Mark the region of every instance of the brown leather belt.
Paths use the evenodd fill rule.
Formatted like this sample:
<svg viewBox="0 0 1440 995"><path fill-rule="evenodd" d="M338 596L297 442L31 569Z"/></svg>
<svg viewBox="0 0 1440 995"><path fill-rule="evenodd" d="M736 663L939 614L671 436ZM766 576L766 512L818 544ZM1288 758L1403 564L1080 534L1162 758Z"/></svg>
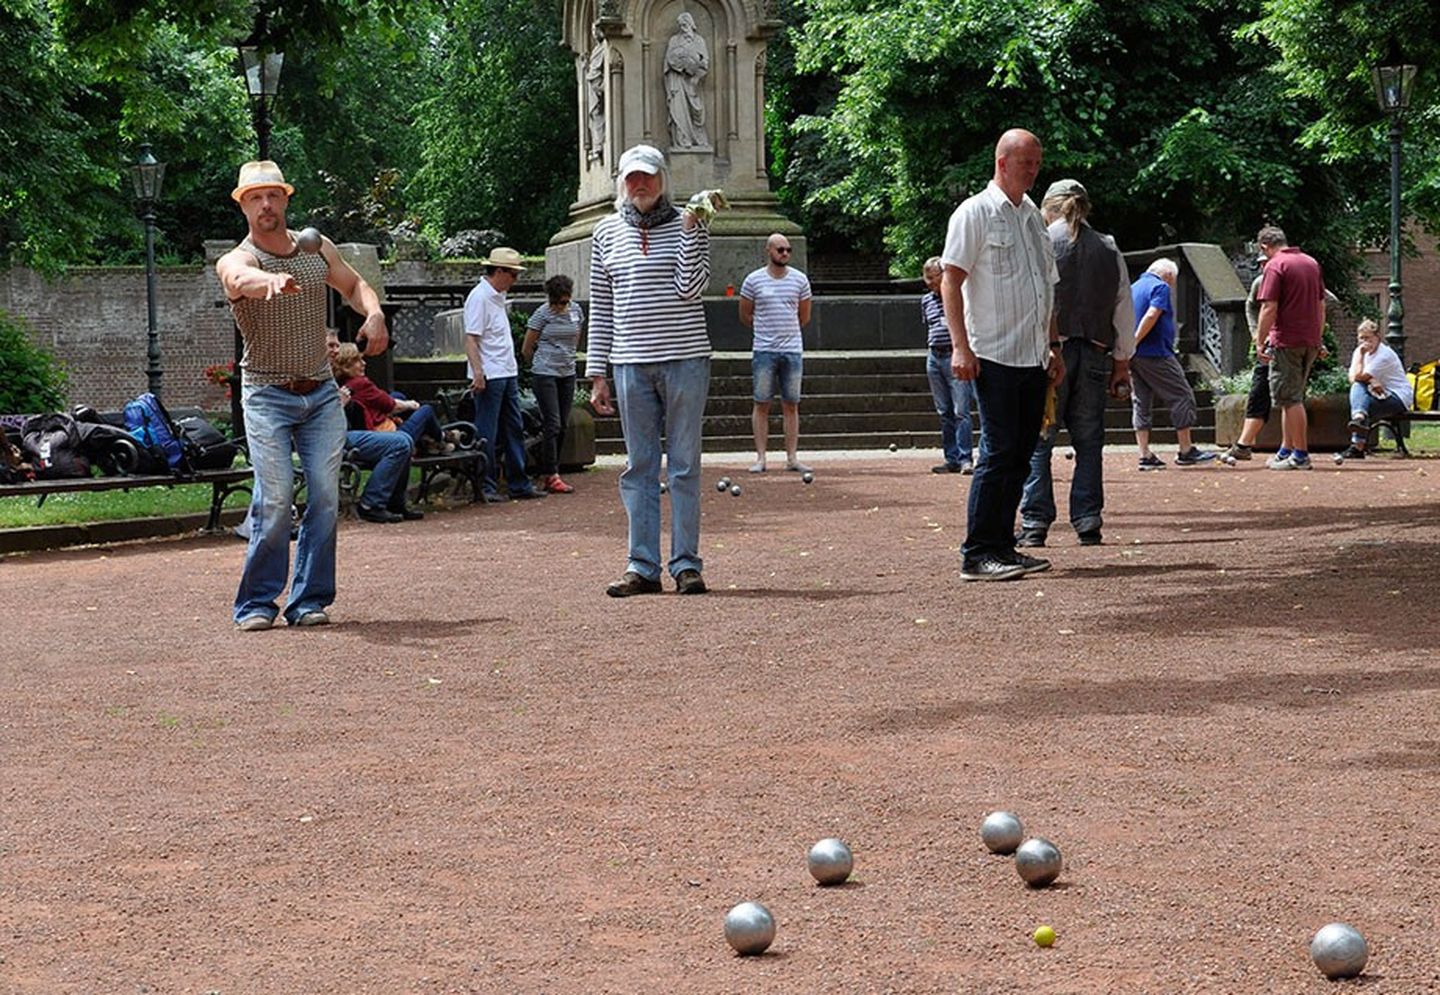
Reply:
<svg viewBox="0 0 1440 995"><path fill-rule="evenodd" d="M309 394L319 387L325 381L306 378L283 382L275 385L294 394L300 395Z"/></svg>

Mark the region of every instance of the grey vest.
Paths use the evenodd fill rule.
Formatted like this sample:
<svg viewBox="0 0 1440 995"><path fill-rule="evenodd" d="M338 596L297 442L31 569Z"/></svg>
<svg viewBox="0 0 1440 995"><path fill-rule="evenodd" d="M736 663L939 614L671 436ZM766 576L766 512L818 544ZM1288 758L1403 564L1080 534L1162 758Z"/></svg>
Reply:
<svg viewBox="0 0 1440 995"><path fill-rule="evenodd" d="M1086 223L1081 223L1079 238L1071 242L1067 223L1060 219L1048 227L1053 245L1060 279L1055 289L1058 329L1061 337L1089 339L1112 349L1116 335L1113 321L1120 277L1116 256L1118 251L1111 239L1096 232Z"/></svg>

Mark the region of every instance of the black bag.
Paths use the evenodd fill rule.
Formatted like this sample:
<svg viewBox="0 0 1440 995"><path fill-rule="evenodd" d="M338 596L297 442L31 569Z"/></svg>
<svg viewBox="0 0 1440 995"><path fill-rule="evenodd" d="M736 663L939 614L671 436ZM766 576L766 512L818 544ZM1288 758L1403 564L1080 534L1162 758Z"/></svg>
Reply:
<svg viewBox="0 0 1440 995"><path fill-rule="evenodd" d="M238 446L204 418L196 416L180 418L176 424L186 445L190 465L196 469L227 469L231 467L239 450Z"/></svg>
<svg viewBox="0 0 1440 995"><path fill-rule="evenodd" d="M21 430L22 448L27 459L33 465L37 479L87 477L91 475L90 460L83 454L78 424L70 414L56 412L31 417L25 421Z"/></svg>
<svg viewBox="0 0 1440 995"><path fill-rule="evenodd" d="M170 469L163 450L152 446L145 446L124 429L98 421L79 420L78 425L81 452L93 464L99 466L106 475L159 474L169 473Z"/></svg>

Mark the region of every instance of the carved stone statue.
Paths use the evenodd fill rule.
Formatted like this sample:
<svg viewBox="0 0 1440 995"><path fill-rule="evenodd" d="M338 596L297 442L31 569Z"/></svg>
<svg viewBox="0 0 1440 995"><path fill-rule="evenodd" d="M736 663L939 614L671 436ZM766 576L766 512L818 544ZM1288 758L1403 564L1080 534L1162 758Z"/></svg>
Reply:
<svg viewBox="0 0 1440 995"><path fill-rule="evenodd" d="M710 144L705 127L705 110L699 87L709 71L708 50L705 41L697 32L693 15L683 11L677 18L677 29L667 44L664 65L664 74L671 140L671 147L675 149L708 149Z"/></svg>
<svg viewBox="0 0 1440 995"><path fill-rule="evenodd" d="M605 141L605 46L602 32L597 24L593 29L592 47L587 59L586 78L587 117L589 138L588 143L588 159L595 161L602 160Z"/></svg>

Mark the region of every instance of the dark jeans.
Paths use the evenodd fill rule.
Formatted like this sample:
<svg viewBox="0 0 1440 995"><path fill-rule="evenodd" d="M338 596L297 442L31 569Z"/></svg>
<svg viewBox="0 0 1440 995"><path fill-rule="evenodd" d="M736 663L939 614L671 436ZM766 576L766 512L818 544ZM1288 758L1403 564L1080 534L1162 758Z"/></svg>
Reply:
<svg viewBox="0 0 1440 995"><path fill-rule="evenodd" d="M524 433L519 397L517 376L486 380L485 389L474 396L476 433L484 442L487 463L483 488L488 493L498 493L498 465L497 452L503 452L506 459L505 475L509 492L514 496L533 489L526 472L526 459Z"/></svg>
<svg viewBox="0 0 1440 995"><path fill-rule="evenodd" d="M1262 421L1269 421L1272 405L1269 383L1269 364L1257 363L1252 374L1252 383L1247 398L1244 416L1247 419L1258 419Z"/></svg>
<svg viewBox="0 0 1440 995"><path fill-rule="evenodd" d="M964 561L970 563L983 554L1004 555L1014 551L1014 523L1044 415L1047 376L1044 367L1016 368L981 359L979 374L975 382L981 423L980 458L969 492L967 535L961 550Z"/></svg>
<svg viewBox="0 0 1440 995"><path fill-rule="evenodd" d="M1056 390L1055 423L1043 432L1035 447L1021 505L1022 527L1048 530L1057 518L1051 463L1053 447L1060 423L1067 428L1074 451L1074 470L1069 495L1069 520L1078 533L1102 528L1104 498L1102 461L1105 436L1104 420L1112 362L1110 355L1081 338L1067 339L1062 352L1067 374Z"/></svg>
<svg viewBox="0 0 1440 995"><path fill-rule="evenodd" d="M576 379L575 375L563 376L536 374L532 378L533 389L543 419L543 436L540 455L540 471L543 476L559 474L559 454L563 447L567 419L573 402Z"/></svg>
<svg viewBox="0 0 1440 995"><path fill-rule="evenodd" d="M413 443L417 444L421 438L429 438L437 442L443 441L443 435L438 416L430 404L423 404L416 410L409 413L399 425L399 430L409 435Z"/></svg>

